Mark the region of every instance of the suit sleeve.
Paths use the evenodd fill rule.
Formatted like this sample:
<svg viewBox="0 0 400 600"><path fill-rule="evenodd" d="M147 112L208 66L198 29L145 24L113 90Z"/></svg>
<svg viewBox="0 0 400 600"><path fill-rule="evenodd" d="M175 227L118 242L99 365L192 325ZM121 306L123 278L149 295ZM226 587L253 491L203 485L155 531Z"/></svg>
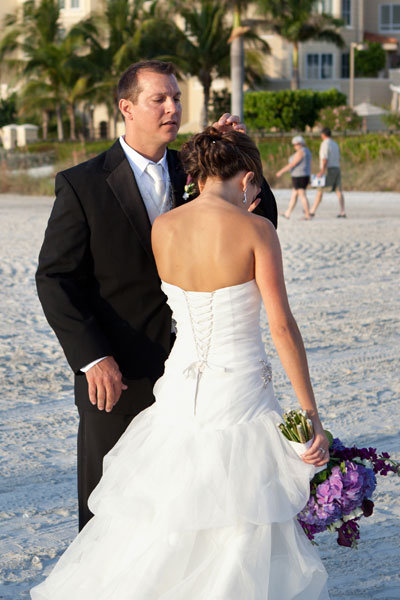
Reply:
<svg viewBox="0 0 400 600"><path fill-rule="evenodd" d="M257 207L254 212L270 220L273 224L275 228L277 228L278 220L277 204L274 196L267 181L263 178L260 195L261 201Z"/></svg>
<svg viewBox="0 0 400 600"><path fill-rule="evenodd" d="M46 231L43 244L40 252L36 280L38 295L46 317L58 338L70 365L75 373L79 372L80 368L101 357L112 354L111 348L91 309L90 297L95 283L93 275L93 263L90 251L90 230L84 211L73 189L63 174L59 173L56 178L56 198Z"/></svg>

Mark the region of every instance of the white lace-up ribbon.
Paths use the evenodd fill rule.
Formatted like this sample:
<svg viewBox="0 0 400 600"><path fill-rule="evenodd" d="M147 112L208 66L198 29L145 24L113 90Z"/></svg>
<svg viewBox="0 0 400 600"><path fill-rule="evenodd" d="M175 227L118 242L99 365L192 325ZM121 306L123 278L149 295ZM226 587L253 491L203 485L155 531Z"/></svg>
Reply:
<svg viewBox="0 0 400 600"><path fill-rule="evenodd" d="M228 372L228 368L218 365L216 365L204 360L193 361L188 367L184 368L183 374L188 378L196 378L199 372L201 375L205 370L207 368L213 371L220 373L224 373Z"/></svg>
<svg viewBox="0 0 400 600"><path fill-rule="evenodd" d="M214 312L213 308L214 292L208 294L193 301L191 299L190 292L184 292L193 333L193 338L195 345L198 359L190 364L183 372L186 377L190 377L196 380L196 385L194 397L194 415L196 415L197 407L197 399L200 380L203 373L207 368L220 373L226 373L228 369L208 362L208 357L211 345L214 322Z"/></svg>

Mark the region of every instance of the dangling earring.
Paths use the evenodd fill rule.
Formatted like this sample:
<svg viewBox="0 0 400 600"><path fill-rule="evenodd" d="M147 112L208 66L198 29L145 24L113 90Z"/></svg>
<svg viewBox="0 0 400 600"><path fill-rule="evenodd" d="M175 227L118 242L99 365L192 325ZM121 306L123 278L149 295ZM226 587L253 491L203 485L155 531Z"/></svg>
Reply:
<svg viewBox="0 0 400 600"><path fill-rule="evenodd" d="M242 199L243 204L246 204L247 202L247 187L244 191L244 192L243 201Z"/></svg>

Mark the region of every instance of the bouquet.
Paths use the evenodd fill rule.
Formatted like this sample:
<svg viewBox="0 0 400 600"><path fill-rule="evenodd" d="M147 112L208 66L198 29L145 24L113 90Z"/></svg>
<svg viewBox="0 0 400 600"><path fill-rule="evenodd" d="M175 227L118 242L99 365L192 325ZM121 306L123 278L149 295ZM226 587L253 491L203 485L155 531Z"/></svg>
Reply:
<svg viewBox="0 0 400 600"><path fill-rule="evenodd" d="M338 438L334 438L330 432L325 431L330 443L330 459L325 468L317 473L310 483L310 495L307 505L298 515L298 520L307 536L313 543L316 534L326 530L337 534L337 541L339 545L356 548L360 536L359 529L359 521L362 516L369 517L373 512L374 503L371 498L376 487L376 473L384 476L391 472L400 475L400 463L392 460L386 451L378 455L375 448L346 447ZM293 410L283 414L284 422L278 425L284 436L290 441L306 443L313 438L312 424L305 412Z"/></svg>

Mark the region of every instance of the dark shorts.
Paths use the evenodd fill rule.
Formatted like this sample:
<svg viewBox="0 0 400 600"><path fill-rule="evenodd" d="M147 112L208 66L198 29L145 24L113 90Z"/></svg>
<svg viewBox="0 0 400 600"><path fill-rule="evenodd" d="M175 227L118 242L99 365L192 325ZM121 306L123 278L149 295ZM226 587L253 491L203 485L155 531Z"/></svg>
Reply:
<svg viewBox="0 0 400 600"><path fill-rule="evenodd" d="M300 189L306 189L310 181L310 176L304 176L300 177L292 177L292 187L297 190Z"/></svg>
<svg viewBox="0 0 400 600"><path fill-rule="evenodd" d="M341 180L341 172L339 167L329 167L327 170L326 180L325 184L325 188L331 188L331 192L342 189Z"/></svg>

